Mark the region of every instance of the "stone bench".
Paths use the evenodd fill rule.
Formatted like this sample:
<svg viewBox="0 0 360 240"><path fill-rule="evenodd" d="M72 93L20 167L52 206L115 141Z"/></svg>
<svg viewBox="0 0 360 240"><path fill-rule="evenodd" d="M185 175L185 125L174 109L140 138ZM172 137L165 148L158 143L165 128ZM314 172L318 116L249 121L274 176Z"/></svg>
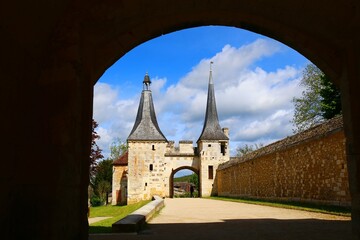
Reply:
<svg viewBox="0 0 360 240"><path fill-rule="evenodd" d="M138 232L144 228L146 222L158 211L162 208L164 207L164 201L165 200L160 197L156 196L153 197L154 200L120 220L112 224L112 232L119 233L134 233Z"/></svg>

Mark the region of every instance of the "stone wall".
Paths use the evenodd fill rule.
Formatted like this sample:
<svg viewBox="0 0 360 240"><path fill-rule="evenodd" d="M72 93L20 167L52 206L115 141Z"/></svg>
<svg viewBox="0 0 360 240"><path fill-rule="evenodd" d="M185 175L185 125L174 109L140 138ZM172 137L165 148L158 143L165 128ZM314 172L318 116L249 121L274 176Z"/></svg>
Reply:
<svg viewBox="0 0 360 240"><path fill-rule="evenodd" d="M126 166L119 166L115 165L114 167L113 165L112 187L112 205L126 205L127 201L127 175L128 167Z"/></svg>
<svg viewBox="0 0 360 240"><path fill-rule="evenodd" d="M157 195L165 198L167 187L164 176L169 175L168 170L165 169L164 160L164 155L166 151L166 147L167 143L164 141L128 141L128 153L129 151L128 160L128 204L135 203L144 200L151 200L154 195Z"/></svg>
<svg viewBox="0 0 360 240"><path fill-rule="evenodd" d="M345 153L345 140L343 128L342 119L338 117L298 134L286 138L239 158L232 158L230 161L219 166L216 179L215 190L219 196L236 196L282 200L313 202L334 205L350 205L350 198L348 182L348 174Z"/></svg>

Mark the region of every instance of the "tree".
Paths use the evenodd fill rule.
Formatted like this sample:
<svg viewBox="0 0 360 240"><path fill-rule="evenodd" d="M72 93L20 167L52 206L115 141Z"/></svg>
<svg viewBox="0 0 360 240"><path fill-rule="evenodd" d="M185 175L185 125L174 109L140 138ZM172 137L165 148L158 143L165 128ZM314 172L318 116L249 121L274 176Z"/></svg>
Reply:
<svg viewBox="0 0 360 240"><path fill-rule="evenodd" d="M112 176L113 170L112 172L113 166L113 160L109 159L107 159L98 163L96 171L96 173L92 179L92 184L95 191L95 195L99 197L102 201L102 203L106 203L107 205L107 197L110 192L112 188Z"/></svg>
<svg viewBox="0 0 360 240"><path fill-rule="evenodd" d="M299 98L294 97L292 101L295 107L294 112L293 120L292 121L296 128L292 130L295 132L293 133L300 132L320 123L322 120L320 103L321 99L320 93L321 85L321 80L322 72L316 66L312 64L308 64L303 72L303 76L299 85L306 88L302 93L302 96Z"/></svg>
<svg viewBox="0 0 360 240"><path fill-rule="evenodd" d="M322 75L321 78L322 87L320 91L321 99L321 103L322 117L325 119L330 119L336 116L337 115L341 114L342 110L341 105L341 96L340 91L330 80L326 75Z"/></svg>
<svg viewBox="0 0 360 240"><path fill-rule="evenodd" d="M194 173L192 174L191 174L189 178L189 182L193 184L197 190L198 188L199 190L199 184L198 175Z"/></svg>
<svg viewBox="0 0 360 240"><path fill-rule="evenodd" d="M114 160L113 161L117 159L126 152L128 147L126 142L124 142L120 139L118 138L111 144L110 149L111 153L110 154L110 159Z"/></svg>
<svg viewBox="0 0 360 240"><path fill-rule="evenodd" d="M104 180L102 180L97 184L96 189L97 192L99 197L102 204L104 203L108 204L107 199L108 201L108 194L111 190L111 185L108 181Z"/></svg>
<svg viewBox="0 0 360 240"><path fill-rule="evenodd" d="M302 96L298 98L294 97L292 101L294 104L294 114L292 122L296 128L292 130L295 133L303 131L320 123L325 119L329 119L341 113L340 91L336 87L322 71L313 64L308 64L303 71L303 76L299 85L306 89L302 92Z"/></svg>
<svg viewBox="0 0 360 240"><path fill-rule="evenodd" d="M242 146L238 146L236 149L236 156L239 157L240 157L249 153L258 149L262 148L265 145L261 143L255 143L254 145L250 145L246 144Z"/></svg>
<svg viewBox="0 0 360 240"><path fill-rule="evenodd" d="M90 179L92 186L94 190L94 196L93 194L94 199L99 198L102 205L103 203L107 204L108 194L111 192L112 186L113 162L127 150L127 144L119 139L118 139L110 145L110 157L97 163L96 167L93 172ZM95 129L96 127L98 125L95 125Z"/></svg>
<svg viewBox="0 0 360 240"><path fill-rule="evenodd" d="M102 151L98 146L96 142L96 140L100 139L100 137L95 130L98 126L98 124L93 118L92 121L92 136L91 143L90 162L90 176L94 175L96 170L97 164L97 160L101 159L103 158Z"/></svg>

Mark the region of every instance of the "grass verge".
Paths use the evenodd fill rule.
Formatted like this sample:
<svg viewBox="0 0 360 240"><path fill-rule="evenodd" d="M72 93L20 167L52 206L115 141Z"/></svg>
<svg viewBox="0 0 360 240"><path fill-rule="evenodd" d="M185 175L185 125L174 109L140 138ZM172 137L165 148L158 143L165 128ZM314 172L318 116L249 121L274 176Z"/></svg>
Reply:
<svg viewBox="0 0 360 240"><path fill-rule="evenodd" d="M106 206L92 207L90 209L90 218L95 217L112 217L107 219L97 222L94 223L89 226L89 232L90 234L95 233L111 233L111 230L112 224L145 205L151 201L141 201L141 202L129 205L123 206L114 206L110 205Z"/></svg>
<svg viewBox="0 0 360 240"><path fill-rule="evenodd" d="M209 199L228 201L245 203L252 204L262 205L267 206L284 208L291 209L301 210L315 212L329 214L341 216L351 217L351 208L347 207L339 206L334 206L322 205L310 203L301 202L279 201L274 201L258 199L248 198L221 197L217 197L209 197Z"/></svg>

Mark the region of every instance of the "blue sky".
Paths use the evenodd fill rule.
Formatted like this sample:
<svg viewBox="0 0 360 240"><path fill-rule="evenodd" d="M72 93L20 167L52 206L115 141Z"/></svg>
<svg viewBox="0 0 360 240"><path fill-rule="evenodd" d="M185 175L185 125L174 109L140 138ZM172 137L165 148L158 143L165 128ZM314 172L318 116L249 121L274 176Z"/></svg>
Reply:
<svg viewBox="0 0 360 240"><path fill-rule="evenodd" d="M209 26L189 29L175 32L153 39L138 46L126 54L105 72L94 87L94 118L99 124L97 131L101 137L98 144L107 158L110 144L117 138L125 141L133 126L139 102L144 75L147 71L152 81L151 87L153 94L155 108L160 128L168 140L192 140L196 142L202 130L206 105L207 87L210 61L213 61L213 74L218 113L221 127L230 127L230 145L231 153L235 153L236 147L246 144L262 143L267 144L291 135L293 127L290 122L293 114L293 105L290 100L296 96L300 96L302 89L298 86L302 70L309 61L294 50L272 39L241 29L230 27Z"/></svg>

